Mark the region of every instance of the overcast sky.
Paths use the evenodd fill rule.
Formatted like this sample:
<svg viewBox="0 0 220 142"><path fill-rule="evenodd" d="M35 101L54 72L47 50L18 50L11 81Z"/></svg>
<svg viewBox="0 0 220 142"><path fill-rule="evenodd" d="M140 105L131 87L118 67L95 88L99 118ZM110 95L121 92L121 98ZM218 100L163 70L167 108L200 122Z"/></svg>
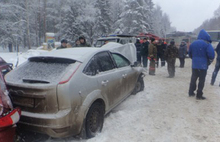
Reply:
<svg viewBox="0 0 220 142"><path fill-rule="evenodd" d="M196 28L200 26L206 19L209 19L213 17L214 15L214 11L218 8L220 4L220 0L153 0L154 3L160 5L163 11L169 15L172 26L176 27L178 31L188 31L186 32L192 31Z"/></svg>

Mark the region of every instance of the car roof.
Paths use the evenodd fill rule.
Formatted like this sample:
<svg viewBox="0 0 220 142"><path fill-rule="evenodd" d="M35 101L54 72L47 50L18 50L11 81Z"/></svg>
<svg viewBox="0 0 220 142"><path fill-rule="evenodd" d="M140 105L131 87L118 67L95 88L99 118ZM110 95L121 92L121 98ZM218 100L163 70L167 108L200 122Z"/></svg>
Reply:
<svg viewBox="0 0 220 142"><path fill-rule="evenodd" d="M44 53L38 56L34 56L33 58L40 57L49 57L62 58L75 60L80 62L84 62L87 58L88 57L89 57L99 52L104 51L108 51L108 50L100 48L90 47L83 47L77 48L73 47L75 48L69 48L63 49L53 50L49 52Z"/></svg>
<svg viewBox="0 0 220 142"><path fill-rule="evenodd" d="M114 39L129 39L133 37L123 37L113 36L111 37L102 37L97 39L97 40L101 40Z"/></svg>

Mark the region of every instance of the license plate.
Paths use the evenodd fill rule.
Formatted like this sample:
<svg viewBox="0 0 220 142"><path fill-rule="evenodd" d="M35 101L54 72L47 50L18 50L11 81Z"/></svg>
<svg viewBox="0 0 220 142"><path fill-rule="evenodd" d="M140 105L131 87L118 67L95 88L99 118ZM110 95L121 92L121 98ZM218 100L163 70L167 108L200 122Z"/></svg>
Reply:
<svg viewBox="0 0 220 142"><path fill-rule="evenodd" d="M23 106L28 107L34 107L34 99L33 98L21 97L15 96L17 97L13 96L12 95L12 100L15 105Z"/></svg>

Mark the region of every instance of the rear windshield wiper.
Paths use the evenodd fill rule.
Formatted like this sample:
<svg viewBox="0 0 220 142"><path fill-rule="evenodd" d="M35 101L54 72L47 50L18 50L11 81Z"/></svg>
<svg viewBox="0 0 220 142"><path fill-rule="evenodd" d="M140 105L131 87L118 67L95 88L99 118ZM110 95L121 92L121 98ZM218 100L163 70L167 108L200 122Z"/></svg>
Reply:
<svg viewBox="0 0 220 142"><path fill-rule="evenodd" d="M37 80L27 79L22 79L24 83L38 83L49 84L51 82L41 80Z"/></svg>

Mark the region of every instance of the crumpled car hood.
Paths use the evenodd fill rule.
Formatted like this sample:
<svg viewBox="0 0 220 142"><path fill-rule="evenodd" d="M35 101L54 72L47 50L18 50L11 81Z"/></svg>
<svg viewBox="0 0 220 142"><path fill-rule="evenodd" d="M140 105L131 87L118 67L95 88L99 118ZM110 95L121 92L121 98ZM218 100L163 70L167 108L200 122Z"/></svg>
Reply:
<svg viewBox="0 0 220 142"><path fill-rule="evenodd" d="M121 54L127 58L131 63L133 65L137 60L136 52L136 48L134 44L132 43L125 44L123 45L118 43L111 42L107 43L108 44L102 46L101 48L107 49L111 51L112 52L117 52Z"/></svg>

